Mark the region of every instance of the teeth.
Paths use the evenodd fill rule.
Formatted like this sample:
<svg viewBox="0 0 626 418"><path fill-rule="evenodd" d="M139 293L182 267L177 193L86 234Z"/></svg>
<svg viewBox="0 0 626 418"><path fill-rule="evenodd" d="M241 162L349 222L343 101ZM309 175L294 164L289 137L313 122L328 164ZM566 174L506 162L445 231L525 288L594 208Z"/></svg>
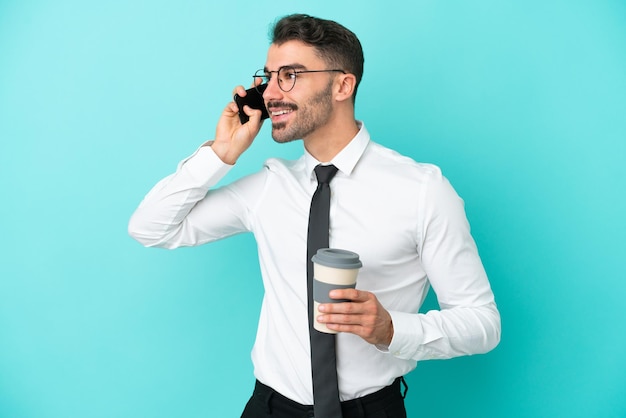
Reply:
<svg viewBox="0 0 626 418"><path fill-rule="evenodd" d="M279 111L275 111L271 112L273 116L278 116L289 113L292 111L290 110L283 110Z"/></svg>

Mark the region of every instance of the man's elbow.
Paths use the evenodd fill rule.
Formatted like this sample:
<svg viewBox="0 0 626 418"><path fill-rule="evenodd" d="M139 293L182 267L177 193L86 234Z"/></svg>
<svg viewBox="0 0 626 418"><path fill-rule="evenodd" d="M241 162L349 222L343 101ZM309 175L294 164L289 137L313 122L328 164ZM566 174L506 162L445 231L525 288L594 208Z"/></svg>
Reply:
<svg viewBox="0 0 626 418"><path fill-rule="evenodd" d="M148 224L137 216L133 215L130 220L128 224L128 233L133 239L137 241L141 244L146 247L155 247L160 245L161 238L154 233L153 228L150 228Z"/></svg>
<svg viewBox="0 0 626 418"><path fill-rule="evenodd" d="M484 329L484 343L483 348L485 353L495 349L500 342L501 338L501 318L495 303L485 311L483 319Z"/></svg>

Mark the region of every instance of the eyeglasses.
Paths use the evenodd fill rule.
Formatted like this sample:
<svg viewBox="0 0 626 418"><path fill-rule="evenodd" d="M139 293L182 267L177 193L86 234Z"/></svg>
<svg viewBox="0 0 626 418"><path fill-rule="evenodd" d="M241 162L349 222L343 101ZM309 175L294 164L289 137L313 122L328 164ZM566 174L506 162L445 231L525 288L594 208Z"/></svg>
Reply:
<svg viewBox="0 0 626 418"><path fill-rule="evenodd" d="M347 73L343 70L339 69L315 70L296 70L295 68L288 66L284 66L275 71L270 71L262 69L256 71L253 77L262 79L262 84L267 84L272 78L272 74L276 73L279 88L284 92L289 92L294 88L298 75L304 73L338 72L345 74ZM263 93L259 90L261 94Z"/></svg>

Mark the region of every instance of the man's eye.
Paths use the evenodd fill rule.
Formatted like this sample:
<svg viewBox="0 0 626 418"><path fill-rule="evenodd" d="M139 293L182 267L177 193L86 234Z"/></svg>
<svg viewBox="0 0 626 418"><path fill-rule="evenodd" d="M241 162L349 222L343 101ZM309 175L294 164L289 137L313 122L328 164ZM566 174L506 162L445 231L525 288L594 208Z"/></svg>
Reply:
<svg viewBox="0 0 626 418"><path fill-rule="evenodd" d="M294 69L290 68L284 68L279 71L279 78L284 81L288 81L287 80L291 81L295 80L296 76L296 72Z"/></svg>

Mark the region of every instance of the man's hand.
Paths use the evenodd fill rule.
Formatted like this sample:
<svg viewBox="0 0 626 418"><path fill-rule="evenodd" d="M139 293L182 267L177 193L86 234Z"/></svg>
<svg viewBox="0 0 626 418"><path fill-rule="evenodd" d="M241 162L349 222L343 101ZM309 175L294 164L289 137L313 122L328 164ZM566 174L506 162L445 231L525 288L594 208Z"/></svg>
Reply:
<svg viewBox="0 0 626 418"><path fill-rule="evenodd" d="M215 140L205 144L211 146L215 152L224 163L232 165L236 162L240 155L247 150L258 133L262 125L261 116L261 110L253 109L248 106L244 106L244 112L251 118L248 122L242 125L238 116L238 108L235 102L231 101L226 107L222 113L217 126ZM243 86L237 86L232 94L238 94L243 97L247 94Z"/></svg>
<svg viewBox="0 0 626 418"><path fill-rule="evenodd" d="M388 346L391 342L393 335L393 324L390 314L382 306L374 294L366 291L354 289L338 289L330 291L330 298L335 299L347 299L351 302L321 304L319 309L323 314L318 317L318 321L325 324L330 329L335 331L352 333L359 336L369 343Z"/></svg>

